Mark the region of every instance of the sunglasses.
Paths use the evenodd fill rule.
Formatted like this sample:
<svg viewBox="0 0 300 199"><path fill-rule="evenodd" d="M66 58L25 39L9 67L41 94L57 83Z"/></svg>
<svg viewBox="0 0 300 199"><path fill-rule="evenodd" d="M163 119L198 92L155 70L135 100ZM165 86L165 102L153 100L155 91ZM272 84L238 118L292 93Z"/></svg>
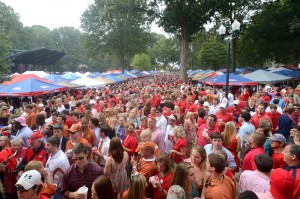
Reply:
<svg viewBox="0 0 300 199"><path fill-rule="evenodd" d="M76 160L75 161L79 160L83 160L85 158L82 156L80 157L72 157L72 160Z"/></svg>
<svg viewBox="0 0 300 199"><path fill-rule="evenodd" d="M70 132L70 134L74 135L76 132Z"/></svg>
<svg viewBox="0 0 300 199"><path fill-rule="evenodd" d="M26 190L23 186L16 186L16 190L19 192L26 192L30 190L31 189Z"/></svg>

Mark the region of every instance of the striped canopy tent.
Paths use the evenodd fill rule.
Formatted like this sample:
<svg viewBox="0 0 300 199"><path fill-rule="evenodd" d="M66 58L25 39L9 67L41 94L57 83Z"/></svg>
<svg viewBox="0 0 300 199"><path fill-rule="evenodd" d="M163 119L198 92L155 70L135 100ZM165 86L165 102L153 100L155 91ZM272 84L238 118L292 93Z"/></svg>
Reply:
<svg viewBox="0 0 300 199"><path fill-rule="evenodd" d="M21 74L19 75L15 75L11 77L11 81L6 81L1 84L6 85L8 85L22 81L28 79L36 79L43 82L50 83L52 82L50 81L45 79L33 74Z"/></svg>
<svg viewBox="0 0 300 199"><path fill-rule="evenodd" d="M47 94L53 92L60 92L68 90L66 89L68 88L64 87L44 82L33 78L30 78L25 80L14 83L6 86L0 89L0 96L34 96Z"/></svg>
<svg viewBox="0 0 300 199"><path fill-rule="evenodd" d="M106 84L113 84L117 82L113 80L108 78L102 77L97 77L93 79L101 82L104 82Z"/></svg>
<svg viewBox="0 0 300 199"><path fill-rule="evenodd" d="M214 71L210 71L208 72L207 72L201 75L197 75L193 77L192 78L193 81L200 81L206 79L210 77L217 76L217 75Z"/></svg>

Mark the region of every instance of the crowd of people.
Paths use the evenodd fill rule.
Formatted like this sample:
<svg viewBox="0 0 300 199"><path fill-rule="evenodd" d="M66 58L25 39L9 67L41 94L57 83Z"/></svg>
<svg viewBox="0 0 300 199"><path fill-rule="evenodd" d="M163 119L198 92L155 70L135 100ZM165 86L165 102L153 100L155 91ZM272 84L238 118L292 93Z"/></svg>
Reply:
<svg viewBox="0 0 300 199"><path fill-rule="evenodd" d="M170 199L174 198L183 199L197 198L216 199L257 199L300 199L300 87L285 85L261 86L255 90L249 86L237 89L226 96L223 88L212 88L199 83L181 83L176 73L154 75L96 89L72 90L58 94L51 94L30 98L4 98L0 103L0 122L1 126L0 147L0 176L3 187L1 198L12 199L48 199L74 198L79 199L89 198L110 199L120 198L125 199Z"/></svg>

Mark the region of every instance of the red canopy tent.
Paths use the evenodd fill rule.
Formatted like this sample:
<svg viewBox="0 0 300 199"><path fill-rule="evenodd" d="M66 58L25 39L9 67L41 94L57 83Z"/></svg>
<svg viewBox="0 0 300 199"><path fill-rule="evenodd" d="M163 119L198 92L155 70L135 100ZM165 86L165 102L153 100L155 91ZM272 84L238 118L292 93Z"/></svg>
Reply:
<svg viewBox="0 0 300 199"><path fill-rule="evenodd" d="M30 74L18 74L20 75L16 75L12 76L11 81L6 81L1 84L5 85L9 85L15 83L31 78L36 79L42 81L42 82L51 83L51 81L47 80L37 76L38 75Z"/></svg>

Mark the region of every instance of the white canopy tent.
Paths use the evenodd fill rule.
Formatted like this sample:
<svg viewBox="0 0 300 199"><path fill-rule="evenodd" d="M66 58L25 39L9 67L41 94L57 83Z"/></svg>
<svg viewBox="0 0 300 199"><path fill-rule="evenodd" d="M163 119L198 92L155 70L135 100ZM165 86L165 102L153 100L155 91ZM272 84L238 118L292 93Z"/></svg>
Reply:
<svg viewBox="0 0 300 199"><path fill-rule="evenodd" d="M43 78L49 75L49 74L43 71L27 71L22 74L33 74L39 77Z"/></svg>
<svg viewBox="0 0 300 199"><path fill-rule="evenodd" d="M86 77L82 77L80 78L75 80L69 83L85 86L87 88L94 88L101 87L105 87L106 83L104 82L99 81Z"/></svg>

